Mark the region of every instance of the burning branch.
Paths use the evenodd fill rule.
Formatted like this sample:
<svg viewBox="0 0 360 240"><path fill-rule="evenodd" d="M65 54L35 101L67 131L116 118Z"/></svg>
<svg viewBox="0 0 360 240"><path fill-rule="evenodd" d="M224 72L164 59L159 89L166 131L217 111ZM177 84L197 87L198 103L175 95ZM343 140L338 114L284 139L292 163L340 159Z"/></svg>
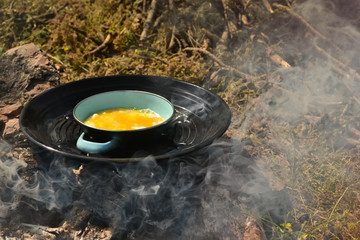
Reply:
<svg viewBox="0 0 360 240"><path fill-rule="evenodd" d="M246 79L250 79L250 77L249 75L234 68L230 66L225 64L222 60L218 58L214 55L208 51L204 49L200 48L196 48L188 47L183 49L185 51L198 51L208 56L216 62L222 67L225 69L230 70L235 72Z"/></svg>

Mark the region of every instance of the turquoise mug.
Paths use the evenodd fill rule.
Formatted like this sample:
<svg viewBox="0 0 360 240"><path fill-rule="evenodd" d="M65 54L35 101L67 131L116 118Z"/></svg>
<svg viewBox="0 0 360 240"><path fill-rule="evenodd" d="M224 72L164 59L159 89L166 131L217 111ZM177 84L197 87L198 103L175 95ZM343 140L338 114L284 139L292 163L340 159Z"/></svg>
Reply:
<svg viewBox="0 0 360 240"><path fill-rule="evenodd" d="M173 106L170 101L163 97L153 93L143 91L131 90L117 90L96 94L84 99L76 105L73 111L73 115L76 121L82 126L83 130L77 141L77 148L86 153L97 154L107 152L115 149L120 146L126 147L126 145L139 143L152 140L164 133L164 130L167 124L173 116L175 111ZM116 108L137 109L148 109L160 115L164 120L163 122L154 126L132 130L110 130L102 129L90 126L84 123L86 119L95 113L110 109L118 109ZM85 135L89 137L85 140Z"/></svg>

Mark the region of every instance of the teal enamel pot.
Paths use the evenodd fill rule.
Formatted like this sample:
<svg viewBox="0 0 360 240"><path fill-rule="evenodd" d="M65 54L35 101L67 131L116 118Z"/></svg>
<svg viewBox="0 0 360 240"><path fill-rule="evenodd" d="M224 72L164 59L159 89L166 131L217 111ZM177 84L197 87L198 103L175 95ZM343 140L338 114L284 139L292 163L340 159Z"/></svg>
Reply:
<svg viewBox="0 0 360 240"><path fill-rule="evenodd" d="M153 141L165 133L166 126L174 115L174 106L166 98L149 92L133 90L119 90L100 93L86 98L77 104L72 112L75 119L83 128L83 132L79 137L77 141L77 148L84 152L94 154L107 152L117 148L121 148L132 147L137 144L143 143L147 141ZM85 120L93 114L102 111L116 108L139 109L148 109L153 111L160 115L165 121L155 126L132 130L107 130L94 127L84 124Z"/></svg>

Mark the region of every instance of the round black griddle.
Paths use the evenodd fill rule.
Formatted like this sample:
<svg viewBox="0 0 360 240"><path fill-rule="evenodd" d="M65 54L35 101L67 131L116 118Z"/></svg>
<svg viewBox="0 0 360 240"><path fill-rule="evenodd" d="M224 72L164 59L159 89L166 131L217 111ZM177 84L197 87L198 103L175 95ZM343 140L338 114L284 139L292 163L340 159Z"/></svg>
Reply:
<svg viewBox="0 0 360 240"><path fill-rule="evenodd" d="M179 80L164 77L136 75L118 75L86 79L73 82L51 89L41 94L30 101L23 110L20 117L20 126L24 133L31 141L48 150L73 158L84 160L112 161L119 162L139 161L150 155L158 160L181 156L210 144L227 130L231 119L231 113L225 102L218 96L198 86ZM132 145L122 144L116 150L103 154L92 155L82 152L76 148L76 140L82 132L80 125L73 119L72 112L76 104L85 98L98 93L114 90L138 90L151 92L162 96L171 101L175 108L175 116L163 137L140 145Z"/></svg>

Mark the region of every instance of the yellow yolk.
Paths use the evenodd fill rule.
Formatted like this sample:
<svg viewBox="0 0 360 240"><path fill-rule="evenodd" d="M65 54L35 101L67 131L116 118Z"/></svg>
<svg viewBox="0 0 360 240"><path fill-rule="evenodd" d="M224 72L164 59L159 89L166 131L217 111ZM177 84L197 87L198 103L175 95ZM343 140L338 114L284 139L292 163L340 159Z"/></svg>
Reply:
<svg viewBox="0 0 360 240"><path fill-rule="evenodd" d="M85 120L85 124L92 127L109 130L132 130L154 126L163 122L164 119L154 112L150 110L146 109L130 109L120 108L118 109L111 109L95 113Z"/></svg>

